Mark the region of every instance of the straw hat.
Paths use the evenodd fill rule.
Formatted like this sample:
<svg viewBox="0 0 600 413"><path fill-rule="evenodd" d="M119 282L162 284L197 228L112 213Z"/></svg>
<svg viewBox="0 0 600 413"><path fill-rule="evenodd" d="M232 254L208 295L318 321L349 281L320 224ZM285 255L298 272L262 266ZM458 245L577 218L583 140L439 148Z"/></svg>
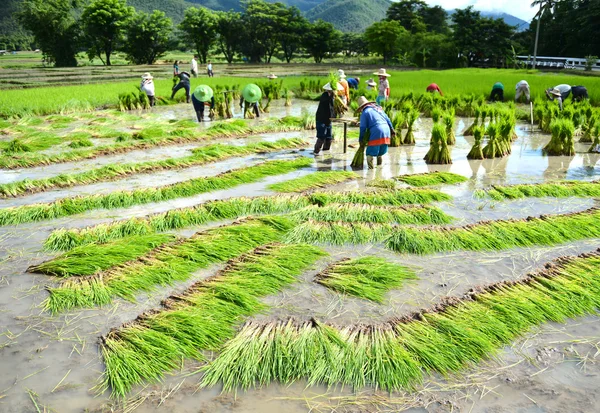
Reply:
<svg viewBox="0 0 600 413"><path fill-rule="evenodd" d="M557 89L553 88L555 89L550 90L549 93L555 96L560 97L562 96L561 92Z"/></svg>
<svg viewBox="0 0 600 413"><path fill-rule="evenodd" d="M333 90L331 85L332 84L328 83L324 86L323 85L323 89L327 91L331 91ZM336 90L338 91L342 91L344 90L343 86L338 83L336 85Z"/></svg>
<svg viewBox="0 0 600 413"><path fill-rule="evenodd" d="M358 107L357 111L361 111L364 107L365 106L370 103L374 103L372 102L371 102L364 96L362 96L358 98Z"/></svg>
<svg viewBox="0 0 600 413"><path fill-rule="evenodd" d="M193 95L198 101L203 102L207 102L211 100L213 96L213 91L209 86L205 85L200 85L194 90Z"/></svg>
<svg viewBox="0 0 600 413"><path fill-rule="evenodd" d="M346 78L346 76L344 70L340 69L338 71L338 77L341 79Z"/></svg>
<svg viewBox="0 0 600 413"><path fill-rule="evenodd" d="M278 77L274 74L272 73L268 75L267 78L270 79L275 79Z"/></svg>
<svg viewBox="0 0 600 413"><path fill-rule="evenodd" d="M381 76L386 77L390 77L391 75L386 72L386 69L382 68L380 68L378 72L373 73L373 74L381 77Z"/></svg>
<svg viewBox="0 0 600 413"><path fill-rule="evenodd" d="M149 73L148 72L144 73L141 77L145 80L148 79L152 80L153 78L153 76Z"/></svg>
<svg viewBox="0 0 600 413"><path fill-rule="evenodd" d="M377 83L371 78L367 80L366 84L369 86L373 87L377 86Z"/></svg>
<svg viewBox="0 0 600 413"><path fill-rule="evenodd" d="M250 84L246 85L242 92L242 94L245 100L250 103L255 103L259 101L262 97L262 93L260 87L254 84Z"/></svg>

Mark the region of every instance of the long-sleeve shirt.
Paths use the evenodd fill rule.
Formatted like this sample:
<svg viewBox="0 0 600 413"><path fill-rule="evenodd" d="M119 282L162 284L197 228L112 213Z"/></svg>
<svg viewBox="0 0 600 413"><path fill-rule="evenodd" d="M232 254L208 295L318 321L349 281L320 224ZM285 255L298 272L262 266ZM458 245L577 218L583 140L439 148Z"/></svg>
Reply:
<svg viewBox="0 0 600 413"><path fill-rule="evenodd" d="M516 90L518 90L522 88L529 88L529 85L527 81L523 80L516 84Z"/></svg>
<svg viewBox="0 0 600 413"><path fill-rule="evenodd" d="M499 90L504 90L504 85L500 82L498 82L494 84L492 90L501 89Z"/></svg>
<svg viewBox="0 0 600 413"><path fill-rule="evenodd" d="M189 73L185 72L180 72L177 76L180 80L179 82L183 84L190 84L190 77Z"/></svg>
<svg viewBox="0 0 600 413"><path fill-rule="evenodd" d="M358 89L359 83L359 81L355 78L348 78L347 81L349 85L350 88L354 89Z"/></svg>
<svg viewBox="0 0 600 413"><path fill-rule="evenodd" d="M152 80L153 79L144 79L146 80L142 80L140 87L143 92L146 93L147 96L152 97L150 96L155 96L155 86Z"/></svg>
<svg viewBox="0 0 600 413"><path fill-rule="evenodd" d="M443 94L441 90L437 84L433 83L429 85L426 90L428 92L436 92L436 91L441 95L443 96Z"/></svg>
<svg viewBox="0 0 600 413"><path fill-rule="evenodd" d="M341 91L340 90L339 95L345 97L346 99L346 103L350 102L350 94L348 81L345 79L341 79L340 78L339 83L343 88L343 91Z"/></svg>
<svg viewBox="0 0 600 413"><path fill-rule="evenodd" d="M334 96L332 95L330 96L328 92L324 92L321 96L318 107L316 113L316 121L322 123L326 125L330 125L331 121L330 119L335 117L334 102Z"/></svg>
<svg viewBox="0 0 600 413"><path fill-rule="evenodd" d="M198 70L198 65L196 59L192 59L191 62L191 71L193 72L197 72Z"/></svg>
<svg viewBox="0 0 600 413"><path fill-rule="evenodd" d="M554 89L558 90L562 95L571 91L571 86L566 84L562 84L555 86Z"/></svg>
<svg viewBox="0 0 600 413"><path fill-rule="evenodd" d="M382 80L381 77L379 81L378 92L378 96L389 97L389 90L390 86L389 82L387 78L383 78Z"/></svg>
<svg viewBox="0 0 600 413"><path fill-rule="evenodd" d="M362 141L367 130L370 132L368 146L375 146L385 144L390 144L391 132L394 129L391 121L384 111L379 107L369 103L363 110L360 117L360 131L359 140Z"/></svg>

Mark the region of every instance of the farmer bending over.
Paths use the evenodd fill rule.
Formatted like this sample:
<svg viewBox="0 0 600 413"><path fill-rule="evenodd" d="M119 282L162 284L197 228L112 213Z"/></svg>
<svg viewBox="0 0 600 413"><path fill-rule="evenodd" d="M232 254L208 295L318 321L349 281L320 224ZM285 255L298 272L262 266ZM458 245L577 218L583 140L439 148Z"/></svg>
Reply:
<svg viewBox="0 0 600 413"><path fill-rule="evenodd" d="M240 108L244 108L243 112L245 119L246 114L249 110L253 111L256 118L260 117L260 110L258 104L262 97L262 93L261 88L254 84L248 84L242 91L242 95L240 101Z"/></svg>
<svg viewBox="0 0 600 413"><path fill-rule="evenodd" d="M178 74L179 82L173 87L172 92L171 99L174 99L175 94L181 89L185 89L186 97L186 102L190 104L190 73L183 71Z"/></svg>
<svg viewBox="0 0 600 413"><path fill-rule="evenodd" d="M493 85L492 91L490 95L490 101L494 102L498 101L503 102L504 100L504 85L500 82L498 82Z"/></svg>
<svg viewBox="0 0 600 413"><path fill-rule="evenodd" d="M440 96L443 96L443 94L441 90L437 84L436 83L432 83L427 87L426 92L433 93L437 92L438 94L439 92Z"/></svg>
<svg viewBox="0 0 600 413"><path fill-rule="evenodd" d="M554 87L555 88L550 88L545 91L547 97L551 100L558 100L559 106L562 111L563 107L563 102L568 98L570 94L572 89L570 85L565 84L561 84Z"/></svg>
<svg viewBox="0 0 600 413"><path fill-rule="evenodd" d="M198 122L203 122L204 116L205 105L209 104L211 111L214 107L215 103L213 91L209 86L205 85L201 85L197 87L192 95L192 102L197 116Z"/></svg>
<svg viewBox="0 0 600 413"><path fill-rule="evenodd" d="M354 77L356 78L347 78L347 80L348 84L351 89L358 90L360 82L360 78L358 77Z"/></svg>
<svg viewBox="0 0 600 413"><path fill-rule="evenodd" d="M572 97L573 101L581 101L585 99L589 99L587 88L583 86L573 86L571 90L572 92Z"/></svg>
<svg viewBox="0 0 600 413"><path fill-rule="evenodd" d="M322 148L325 152L330 149L333 138L332 131L331 119L335 118L334 99L334 92L331 84L327 83L323 88L324 92L321 96L316 113L316 136L317 138L314 149L313 154L318 155ZM337 91L343 90L343 88L338 82L336 86Z"/></svg>
<svg viewBox="0 0 600 413"><path fill-rule="evenodd" d="M140 88L148 97L149 101L151 107L155 105L155 86L153 82L153 76L149 73L143 73Z"/></svg>
<svg viewBox="0 0 600 413"><path fill-rule="evenodd" d="M515 102L519 102L522 96L526 96L526 103L529 104L530 102L530 87L527 81L526 80L522 80L516 84Z"/></svg>
<svg viewBox="0 0 600 413"><path fill-rule="evenodd" d="M389 118L380 106L376 105L374 102L370 102L362 95L358 100L360 119L360 130L359 141L363 140L367 132L369 140L366 152L368 169L374 169L373 158L377 156L377 165L381 165L383 161L383 157L387 152L391 137L396 135L392 124Z"/></svg>

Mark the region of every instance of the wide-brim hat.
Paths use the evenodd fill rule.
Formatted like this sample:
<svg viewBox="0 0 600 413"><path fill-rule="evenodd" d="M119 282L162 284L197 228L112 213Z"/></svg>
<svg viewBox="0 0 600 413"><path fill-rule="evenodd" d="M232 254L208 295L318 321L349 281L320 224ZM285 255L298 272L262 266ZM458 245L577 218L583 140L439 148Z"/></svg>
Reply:
<svg viewBox="0 0 600 413"><path fill-rule="evenodd" d="M556 89L552 89L548 92L551 94L558 97L562 96L561 92L559 91L561 90Z"/></svg>
<svg viewBox="0 0 600 413"><path fill-rule="evenodd" d="M368 79L366 83L369 86L376 86L377 84L372 78L370 79Z"/></svg>
<svg viewBox="0 0 600 413"><path fill-rule="evenodd" d="M262 92L259 86L258 86L254 84L249 84L244 87L244 88L242 92L242 97L243 95L244 100L250 103L255 103L259 101L262 97Z"/></svg>
<svg viewBox="0 0 600 413"><path fill-rule="evenodd" d="M149 73L147 72L145 73L141 76L143 80L144 79L153 79L153 76Z"/></svg>
<svg viewBox="0 0 600 413"><path fill-rule="evenodd" d="M358 99L358 107L357 111L361 111L366 105L374 102L369 101L365 96L360 96Z"/></svg>
<svg viewBox="0 0 600 413"><path fill-rule="evenodd" d="M331 83L327 83L327 84L323 86L323 90L329 91L333 91L333 89L331 85ZM336 90L339 91L343 91L344 89L342 85L338 83L336 83Z"/></svg>
<svg viewBox="0 0 600 413"><path fill-rule="evenodd" d="M377 72L373 73L373 74L381 77L382 76L386 77L390 77L391 75L387 73L386 69L382 68Z"/></svg>
<svg viewBox="0 0 600 413"><path fill-rule="evenodd" d="M279 78L274 74L272 73L268 75L267 78L270 79L274 79Z"/></svg>
<svg viewBox="0 0 600 413"><path fill-rule="evenodd" d="M341 78L346 78L346 76L344 70L340 69L338 71L338 77Z"/></svg>
<svg viewBox="0 0 600 413"><path fill-rule="evenodd" d="M203 102L207 102L211 100L214 95L212 88L211 88L207 85L200 85L194 90L193 95L198 101Z"/></svg>

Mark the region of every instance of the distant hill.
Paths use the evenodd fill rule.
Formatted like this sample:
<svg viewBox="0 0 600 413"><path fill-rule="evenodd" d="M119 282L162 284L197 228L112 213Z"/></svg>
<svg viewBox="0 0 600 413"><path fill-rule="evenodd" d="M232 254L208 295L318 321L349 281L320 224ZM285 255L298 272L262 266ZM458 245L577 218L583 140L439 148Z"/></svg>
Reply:
<svg viewBox="0 0 600 413"><path fill-rule="evenodd" d="M155 10L161 10L177 24L182 20L186 9L194 5L192 3L181 0L128 0L127 4L134 7L137 10L151 13Z"/></svg>
<svg viewBox="0 0 600 413"><path fill-rule="evenodd" d="M325 21L333 23L336 28L345 32L362 32L372 24L385 18L387 10L390 6L391 2L387 0L328 0L305 13L307 18L311 21L321 19Z"/></svg>
<svg viewBox="0 0 600 413"><path fill-rule="evenodd" d="M240 0L187 0L191 3L209 8L214 10L227 11L231 10L238 11L242 10ZM281 2L290 6L297 6L301 11L305 12L325 2L327 0L265 0L272 3ZM142 1L144 0L137 0Z"/></svg>
<svg viewBox="0 0 600 413"><path fill-rule="evenodd" d="M509 14L501 12L496 12L480 11L481 16L496 19L500 18L504 20L508 25L517 27L517 31L521 32L527 30L529 27L529 23L521 19ZM450 17L456 10L452 9L447 11Z"/></svg>

